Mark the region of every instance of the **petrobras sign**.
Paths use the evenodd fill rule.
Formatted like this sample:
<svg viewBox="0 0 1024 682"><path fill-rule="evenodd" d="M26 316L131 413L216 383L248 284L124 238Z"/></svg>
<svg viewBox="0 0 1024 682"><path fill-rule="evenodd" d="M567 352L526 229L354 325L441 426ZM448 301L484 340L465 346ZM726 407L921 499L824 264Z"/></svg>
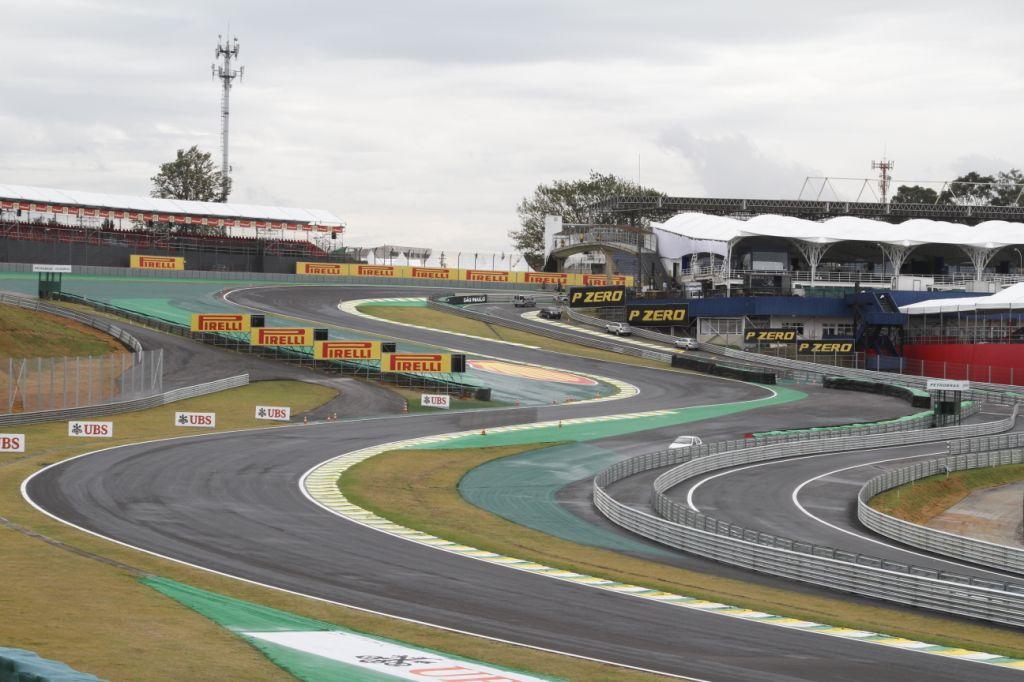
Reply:
<svg viewBox="0 0 1024 682"><path fill-rule="evenodd" d="M254 346L312 346L314 341L313 328L307 328L261 327L250 330L250 344Z"/></svg>
<svg viewBox="0 0 1024 682"><path fill-rule="evenodd" d="M629 325L642 327L647 326L666 326L679 325L685 323L687 319L688 305L683 303L664 303L662 304L631 304L626 306L626 321Z"/></svg>
<svg viewBox="0 0 1024 682"><path fill-rule="evenodd" d="M175 426L184 427L211 428L216 428L216 414L207 412L175 412Z"/></svg>
<svg viewBox="0 0 1024 682"><path fill-rule="evenodd" d="M70 421L68 424L68 437L75 437L98 438L112 438L114 430L113 422L103 421Z"/></svg>
<svg viewBox="0 0 1024 682"><path fill-rule="evenodd" d="M21 453L25 452L25 434L0 433L0 453Z"/></svg>
<svg viewBox="0 0 1024 682"><path fill-rule="evenodd" d="M185 266L185 259L181 257L138 255L130 255L130 267L138 269L179 270L184 270Z"/></svg>
<svg viewBox="0 0 1024 682"><path fill-rule="evenodd" d="M966 380L934 379L927 379L926 388L929 391L965 391L970 390L970 382Z"/></svg>
<svg viewBox="0 0 1024 682"><path fill-rule="evenodd" d="M744 332L744 343L796 343L798 332L794 329L778 328L769 328L765 329L749 329Z"/></svg>
<svg viewBox="0 0 1024 682"><path fill-rule="evenodd" d="M286 406L255 406L255 419L262 420L289 421L291 414L290 407Z"/></svg>
<svg viewBox="0 0 1024 682"><path fill-rule="evenodd" d="M251 330L251 320L249 314L192 314L190 330L194 332L246 332Z"/></svg>
<svg viewBox="0 0 1024 682"><path fill-rule="evenodd" d="M442 409L450 409L450 396L446 395L426 394L421 394L421 406Z"/></svg>
<svg viewBox="0 0 1024 682"><path fill-rule="evenodd" d="M610 286L600 286L570 287L568 295L568 303L571 308L606 307L625 305L625 287L620 285L612 285Z"/></svg>
<svg viewBox="0 0 1024 682"><path fill-rule="evenodd" d="M72 273L72 265L32 264L32 273Z"/></svg>
<svg viewBox="0 0 1024 682"><path fill-rule="evenodd" d="M854 352L854 341L851 339L836 339L832 340L815 341L811 340L798 340L796 349L798 354L850 354Z"/></svg>
<svg viewBox="0 0 1024 682"><path fill-rule="evenodd" d="M315 341L314 346L314 359L323 360L375 360L380 359L382 350L382 343L378 341L345 341L329 340L327 341Z"/></svg>

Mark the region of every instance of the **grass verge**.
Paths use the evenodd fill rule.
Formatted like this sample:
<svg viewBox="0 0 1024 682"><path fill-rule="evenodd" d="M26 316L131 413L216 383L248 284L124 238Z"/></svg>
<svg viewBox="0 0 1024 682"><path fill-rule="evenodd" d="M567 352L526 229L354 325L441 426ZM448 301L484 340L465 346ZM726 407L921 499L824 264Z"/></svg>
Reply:
<svg viewBox="0 0 1024 682"><path fill-rule="evenodd" d="M938 644L986 651L1014 657L1024 657L1024 634L1007 629L939 616L884 608L841 599L799 593L682 569L566 541L513 523L467 503L457 492L458 482L467 471L492 460L545 446L552 443L489 448L438 450L395 450L373 457L348 469L338 485L349 501L397 523L470 546L591 575L722 602L761 611L857 629L864 629Z"/></svg>
<svg viewBox="0 0 1024 682"><path fill-rule="evenodd" d="M219 431L269 425L251 418L256 404L292 405L293 413L309 410L334 397L334 391L319 385L283 381L254 383L246 387L149 410L111 417L118 438L68 441L65 422L21 427L28 439L29 453L0 457L0 571L5 583L0 593L0 642L7 646L27 649L103 678L116 680L217 679L279 680L287 676L260 653L224 629L138 582L136 572L107 562L120 562L143 572L170 578L201 588L351 628L502 665L578 680L654 679L602 665L457 634L329 604L234 580L156 557L80 532L35 511L20 496L20 482L43 466L96 448L193 433L172 425L175 410L217 411ZM20 532L17 528L44 535L58 546Z"/></svg>
<svg viewBox="0 0 1024 682"><path fill-rule="evenodd" d="M388 385L383 385L389 390L399 395L405 400L410 413L419 412L435 412L442 411L437 408L425 407L421 405L421 396L430 391L421 389L411 389ZM452 395L449 409L456 410L507 407L509 403L498 401L484 401L471 398L467 399L457 398Z"/></svg>
<svg viewBox="0 0 1024 682"><path fill-rule="evenodd" d="M932 476L880 493L869 501L870 506L882 512L913 523L923 525L964 499L973 491L1019 481L1024 479L1024 465L1007 465L996 467L988 467L957 472Z"/></svg>
<svg viewBox="0 0 1024 682"><path fill-rule="evenodd" d="M391 306L373 306L367 305L358 307L360 312L376 317L397 322L422 326L443 331L462 333L485 338L533 346L547 350L575 356L668 370L665 364L642 358L619 354L548 338L540 335L491 324L428 308Z"/></svg>
<svg viewBox="0 0 1024 682"><path fill-rule="evenodd" d="M28 357L95 356L128 351L113 338L105 333L87 326L58 316L8 305L0 305L0 327L4 332L0 337L0 357L24 358Z"/></svg>

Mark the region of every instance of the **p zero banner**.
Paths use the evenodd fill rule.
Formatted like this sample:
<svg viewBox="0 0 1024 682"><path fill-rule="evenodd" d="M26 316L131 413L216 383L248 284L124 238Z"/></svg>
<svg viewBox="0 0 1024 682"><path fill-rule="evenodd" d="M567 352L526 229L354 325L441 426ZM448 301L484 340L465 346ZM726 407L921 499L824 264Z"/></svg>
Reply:
<svg viewBox="0 0 1024 682"><path fill-rule="evenodd" d="M208 412L175 412L175 424L180 427L216 428L216 414Z"/></svg>
<svg viewBox="0 0 1024 682"><path fill-rule="evenodd" d="M626 306L626 322L633 326L668 326L684 324L687 320L688 312L687 304L672 303L664 304L641 304L630 304Z"/></svg>
<svg viewBox="0 0 1024 682"><path fill-rule="evenodd" d="M451 354L433 353L399 353L381 353L381 372L443 373L459 372L464 371L464 355L455 356ZM453 364L453 357L461 360L462 368L457 367L457 362Z"/></svg>
<svg viewBox="0 0 1024 682"><path fill-rule="evenodd" d="M68 437L109 438L113 437L114 426L112 422L84 421L70 421L68 424Z"/></svg>
<svg viewBox="0 0 1024 682"><path fill-rule="evenodd" d="M260 420L290 421L290 407L286 406L256 406L255 411L254 418Z"/></svg>
<svg viewBox="0 0 1024 682"><path fill-rule="evenodd" d="M4 433L0 433L0 452L6 452L21 453L25 452L25 434Z"/></svg>
<svg viewBox="0 0 1024 682"><path fill-rule="evenodd" d="M820 340L819 341L809 340L798 340L796 348L798 354L850 354L854 352L854 340L850 339Z"/></svg>
<svg viewBox="0 0 1024 682"><path fill-rule="evenodd" d="M192 314L190 330L194 332L246 332L251 330L251 318L249 314Z"/></svg>
<svg viewBox="0 0 1024 682"><path fill-rule="evenodd" d="M516 273L508 271L493 271L485 270L465 269L465 275L461 279L465 281L511 283L516 281L515 275Z"/></svg>
<svg viewBox="0 0 1024 682"><path fill-rule="evenodd" d="M753 344L760 343L796 343L798 339L798 333L796 329L774 328L768 328L766 329L747 329L744 335L744 342Z"/></svg>
<svg viewBox="0 0 1024 682"><path fill-rule="evenodd" d="M178 270L185 270L185 259L182 257L139 255L134 254L130 256L130 267L137 269Z"/></svg>
<svg viewBox="0 0 1024 682"><path fill-rule="evenodd" d="M568 295L568 300L570 308L608 307L615 306L621 306L625 304L625 286L589 286L585 287L570 287Z"/></svg>
<svg viewBox="0 0 1024 682"><path fill-rule="evenodd" d="M314 359L321 360L376 360L381 358L382 343L378 341L315 341L314 346Z"/></svg>
<svg viewBox="0 0 1024 682"><path fill-rule="evenodd" d="M312 346L314 341L314 330L310 328L261 327L250 329L250 344L254 346Z"/></svg>
<svg viewBox="0 0 1024 682"><path fill-rule="evenodd" d="M340 263L296 262L296 274L331 276L341 276L349 274L349 265Z"/></svg>

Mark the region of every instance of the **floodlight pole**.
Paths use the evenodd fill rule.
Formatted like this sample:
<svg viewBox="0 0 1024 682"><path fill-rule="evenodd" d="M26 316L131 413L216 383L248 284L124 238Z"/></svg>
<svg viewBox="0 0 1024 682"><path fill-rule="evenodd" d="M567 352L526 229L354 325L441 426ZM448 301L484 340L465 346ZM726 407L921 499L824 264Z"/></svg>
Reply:
<svg viewBox="0 0 1024 682"><path fill-rule="evenodd" d="M215 49L215 59L222 59L222 65L211 65L211 72L213 77L222 81L222 102L221 109L222 129L221 133L222 165L221 169L223 186L222 185L223 201L227 201L229 177L231 169L229 162L229 126L230 92L234 79L238 78L240 83L244 75L244 66L237 69L232 68L232 58L237 59L239 54L239 42L237 38L231 39L218 35L218 43Z"/></svg>

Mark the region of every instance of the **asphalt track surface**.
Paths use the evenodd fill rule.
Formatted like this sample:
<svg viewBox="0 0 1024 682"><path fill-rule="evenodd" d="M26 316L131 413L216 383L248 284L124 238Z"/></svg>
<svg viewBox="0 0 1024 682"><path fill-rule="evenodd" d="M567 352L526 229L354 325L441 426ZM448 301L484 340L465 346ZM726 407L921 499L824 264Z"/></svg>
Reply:
<svg viewBox="0 0 1024 682"><path fill-rule="evenodd" d="M1017 679L1014 671L768 626L635 599L476 561L408 542L339 518L310 503L300 491L299 480L306 470L339 453L394 440L504 423L578 417L750 399L765 395L764 389L708 377L621 365L389 325L341 314L335 307L339 299L397 295L394 289L305 287L252 289L234 294L232 300L255 308L494 355L619 378L639 386L642 394L627 401L481 412L400 416L185 438L114 448L61 463L36 475L27 487L28 497L50 513L87 530L151 552L230 575L324 599L480 635L670 674L717 680L907 680ZM747 414L752 425L759 418L756 410Z"/></svg>

